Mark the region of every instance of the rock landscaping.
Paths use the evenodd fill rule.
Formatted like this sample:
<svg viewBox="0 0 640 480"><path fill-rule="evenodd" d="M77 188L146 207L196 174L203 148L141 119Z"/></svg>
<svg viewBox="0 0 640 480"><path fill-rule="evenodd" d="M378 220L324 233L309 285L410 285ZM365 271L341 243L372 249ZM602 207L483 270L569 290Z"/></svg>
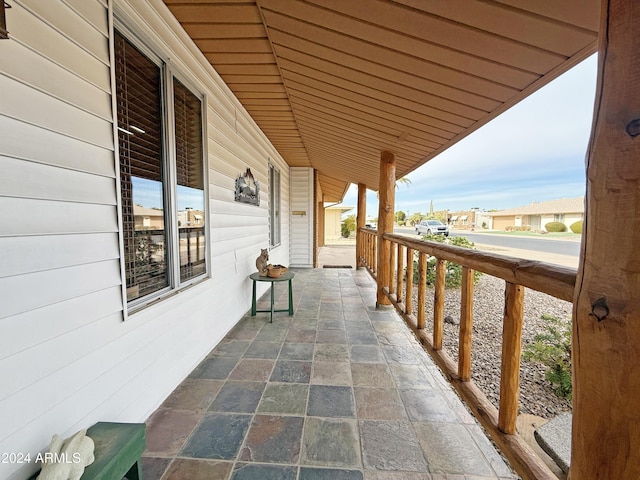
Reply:
<svg viewBox="0 0 640 480"><path fill-rule="evenodd" d="M500 375L505 281L483 274L474 287L473 322L472 378L497 408L499 403ZM545 378L545 366L539 363L521 361L519 413L530 414L549 419L563 412L571 412L571 402L557 396L551 384ZM533 341L534 336L545 328L541 316L546 314L571 323L572 304L530 289L525 289L525 313L522 342L523 346ZM445 317L443 346L452 358L457 359L461 292L459 288L450 288L445 291ZM432 331L433 289L428 287L426 300L427 322L427 329ZM417 289L414 289L414 305L417 305Z"/></svg>

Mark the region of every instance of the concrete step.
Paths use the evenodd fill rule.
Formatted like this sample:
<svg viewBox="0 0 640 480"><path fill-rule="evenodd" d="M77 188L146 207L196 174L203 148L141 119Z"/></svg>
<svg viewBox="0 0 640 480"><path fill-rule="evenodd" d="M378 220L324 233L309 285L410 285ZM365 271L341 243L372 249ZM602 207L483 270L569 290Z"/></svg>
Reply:
<svg viewBox="0 0 640 480"><path fill-rule="evenodd" d="M541 447L558 465L566 474L569 469L571 454L571 437L572 415L569 413L562 413L536 429L534 433L535 439Z"/></svg>

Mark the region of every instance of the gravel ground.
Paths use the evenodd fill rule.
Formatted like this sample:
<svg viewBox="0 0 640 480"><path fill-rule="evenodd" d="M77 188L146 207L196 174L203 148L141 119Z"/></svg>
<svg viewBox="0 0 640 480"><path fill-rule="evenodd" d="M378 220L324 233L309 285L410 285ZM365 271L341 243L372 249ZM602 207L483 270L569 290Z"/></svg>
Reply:
<svg viewBox="0 0 640 480"><path fill-rule="evenodd" d="M474 289L472 351L472 378L497 408L499 397L501 343L504 302L505 281L485 274L481 276ZM519 413L525 413L547 418L551 418L562 412L571 411L571 402L558 397L549 383L544 377L545 366L537 363L521 361ZM562 320L571 321L572 304L530 289L525 289L525 313L522 342L523 346L533 341L534 336L543 328L542 314L548 314ZM445 317L450 316L457 321L460 317L460 301L461 291L457 289L445 289ZM458 326L445 323L444 348L455 360L458 356ZM426 303L427 319L427 330L432 331L433 289L428 286ZM417 305L417 288L414 288L414 306Z"/></svg>

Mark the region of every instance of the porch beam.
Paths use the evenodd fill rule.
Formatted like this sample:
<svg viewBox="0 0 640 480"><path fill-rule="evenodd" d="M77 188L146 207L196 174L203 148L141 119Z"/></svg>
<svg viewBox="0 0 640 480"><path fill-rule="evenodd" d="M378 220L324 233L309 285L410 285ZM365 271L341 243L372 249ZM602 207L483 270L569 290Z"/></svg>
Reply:
<svg viewBox="0 0 640 480"><path fill-rule="evenodd" d="M636 0L602 0L598 77L593 126L587 158L587 183L585 217L580 262L575 290L573 324L573 415L571 464L568 478L575 480L587 478L640 479L640 430L638 421L640 409L640 293L640 142L640 57L640 3Z"/></svg>
<svg viewBox="0 0 640 480"><path fill-rule="evenodd" d="M364 255L363 237L359 232L360 228L365 227L366 221L366 186L360 182L358 186L357 213L356 222L356 268L361 268L365 266L362 260L361 260Z"/></svg>
<svg viewBox="0 0 640 480"><path fill-rule="evenodd" d="M377 300L376 305L379 307L392 307L391 303L383 290L384 287L390 286L391 280L390 265L389 261L390 257L391 242L383 238L384 233L393 233L394 212L395 198L396 165L395 156L392 152L386 151L381 151L379 183L379 205L377 229L378 256L377 267L378 265L377 280Z"/></svg>

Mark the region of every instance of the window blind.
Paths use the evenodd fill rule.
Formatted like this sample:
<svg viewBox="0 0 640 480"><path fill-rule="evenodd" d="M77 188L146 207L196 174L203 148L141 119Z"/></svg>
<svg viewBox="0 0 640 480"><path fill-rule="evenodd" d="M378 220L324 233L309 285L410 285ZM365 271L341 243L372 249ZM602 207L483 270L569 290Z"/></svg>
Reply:
<svg viewBox="0 0 640 480"><path fill-rule="evenodd" d="M202 102L178 80L174 78L174 104L176 163L178 213L184 221L184 226L179 223L180 263L180 280L184 281L202 274L206 272L205 249L206 245L204 223L204 181L202 127Z"/></svg>
<svg viewBox="0 0 640 480"><path fill-rule="evenodd" d="M121 186L125 266L128 300L133 300L169 286L167 254L167 237L165 215L165 197L163 183L164 174L162 144L161 69L117 32L115 38L115 68L119 155Z"/></svg>

